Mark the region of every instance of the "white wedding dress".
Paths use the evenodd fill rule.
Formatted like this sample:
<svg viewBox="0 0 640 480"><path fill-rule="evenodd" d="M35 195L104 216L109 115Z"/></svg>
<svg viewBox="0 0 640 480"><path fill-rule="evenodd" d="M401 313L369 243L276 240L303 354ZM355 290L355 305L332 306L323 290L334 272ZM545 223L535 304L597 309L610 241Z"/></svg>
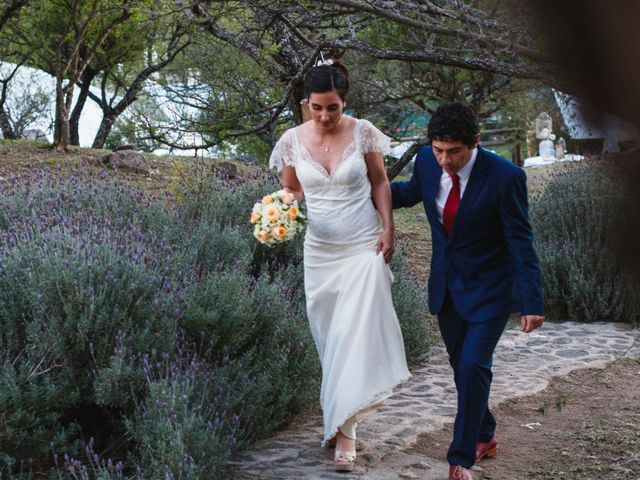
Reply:
<svg viewBox="0 0 640 480"><path fill-rule="evenodd" d="M355 124L353 141L346 149L339 164L329 173L314 160L299 139L295 128L286 131L276 145L270 159L270 166L281 169L283 164L294 167L306 199L308 223L304 246L304 276L307 312L311 331L321 360L323 376L320 400L324 419L324 443L334 437L340 427L349 419L359 421L390 395L394 386L409 378L400 326L392 303L391 290L392 274L382 254L376 255L376 246L381 230L380 218L373 204L364 155L369 152L387 153L390 147L388 138L368 121L358 119Z"/></svg>

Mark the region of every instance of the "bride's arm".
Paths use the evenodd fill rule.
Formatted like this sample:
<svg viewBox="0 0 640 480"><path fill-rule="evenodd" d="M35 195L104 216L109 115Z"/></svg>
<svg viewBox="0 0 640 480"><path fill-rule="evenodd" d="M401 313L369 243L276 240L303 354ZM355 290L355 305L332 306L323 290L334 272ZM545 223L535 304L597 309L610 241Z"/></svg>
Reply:
<svg viewBox="0 0 640 480"><path fill-rule="evenodd" d="M283 177L282 181L283 189L288 192L293 193L297 200L300 201L303 199L303 194L302 187L297 177L296 172L294 167L285 165L283 168Z"/></svg>
<svg viewBox="0 0 640 480"><path fill-rule="evenodd" d="M379 239L377 247L377 253L382 252L387 263L391 260L394 250L394 227L392 209L391 191L384 164L382 153L369 152L365 157L368 172L368 176L371 184L373 200L382 220L383 226L383 231Z"/></svg>

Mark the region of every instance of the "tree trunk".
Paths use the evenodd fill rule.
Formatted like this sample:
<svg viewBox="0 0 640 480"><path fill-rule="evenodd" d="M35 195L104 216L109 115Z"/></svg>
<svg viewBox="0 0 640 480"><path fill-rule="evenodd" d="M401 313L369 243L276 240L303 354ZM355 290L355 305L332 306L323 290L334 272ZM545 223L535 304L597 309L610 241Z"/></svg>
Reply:
<svg viewBox="0 0 640 480"><path fill-rule="evenodd" d="M112 128L115 123L117 116L113 110L104 113L100 126L92 144L92 148L104 148L104 146L112 129Z"/></svg>
<svg viewBox="0 0 640 480"><path fill-rule="evenodd" d="M301 103L303 99L303 85L301 82L292 89L289 102L293 116L294 121L296 125L300 125L310 118L308 109L307 105L305 109Z"/></svg>
<svg viewBox="0 0 640 480"><path fill-rule="evenodd" d="M5 139L16 139L17 137L10 123L8 115L5 111L3 107L0 107L0 128Z"/></svg>
<svg viewBox="0 0 640 480"><path fill-rule="evenodd" d="M58 77L56 88L55 122L55 130L54 143L57 152L67 151L69 144L69 112L73 94L73 85L69 85L64 89L62 85L62 79Z"/></svg>
<svg viewBox="0 0 640 480"><path fill-rule="evenodd" d="M68 112L65 107L64 102L63 102L56 106L56 120L59 124L59 129L58 136L54 140L55 145L58 152L67 151L69 144L69 129Z"/></svg>
<svg viewBox="0 0 640 480"><path fill-rule="evenodd" d="M62 90L62 78L56 78L56 90L55 111L54 124L53 143L57 148L60 143L61 137L62 123L64 116L62 112L64 103L64 98Z"/></svg>
<svg viewBox="0 0 640 480"><path fill-rule="evenodd" d="M517 134L514 137L514 141L512 155L512 163L522 168L523 164L521 156L520 140L520 136L521 135Z"/></svg>
<svg viewBox="0 0 640 480"><path fill-rule="evenodd" d="M4 108L7 100L9 83L16 73L19 67L24 63L20 62L9 76L1 81L2 87L0 90L0 128L5 139L13 139L18 138L13 128L8 114Z"/></svg>
<svg viewBox="0 0 640 480"><path fill-rule="evenodd" d="M394 179L410 161L417 152L420 147L426 144L426 138L425 140L416 142L408 148L399 160L398 160L392 165L387 169L387 176L390 181Z"/></svg>
<svg viewBox="0 0 640 480"><path fill-rule="evenodd" d="M78 99L69 118L70 140L70 144L73 145L79 146L79 120L89 94L89 90L92 82L98 72L88 67L87 67L81 78L82 84L79 93Z"/></svg>

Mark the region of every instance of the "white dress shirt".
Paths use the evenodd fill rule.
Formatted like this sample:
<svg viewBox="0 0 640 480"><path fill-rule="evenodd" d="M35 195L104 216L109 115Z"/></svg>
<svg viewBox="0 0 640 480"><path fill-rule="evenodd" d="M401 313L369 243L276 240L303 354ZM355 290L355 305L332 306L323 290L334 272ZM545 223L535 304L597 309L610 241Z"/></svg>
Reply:
<svg viewBox="0 0 640 480"><path fill-rule="evenodd" d="M443 223L443 212L445 204L452 186L452 181L450 175L443 170L440 180L440 184L436 196L436 203L438 214L438 218L441 224ZM477 156L478 151L476 147L472 153L471 159L462 167L458 173L460 180L460 201L462 198Z"/></svg>

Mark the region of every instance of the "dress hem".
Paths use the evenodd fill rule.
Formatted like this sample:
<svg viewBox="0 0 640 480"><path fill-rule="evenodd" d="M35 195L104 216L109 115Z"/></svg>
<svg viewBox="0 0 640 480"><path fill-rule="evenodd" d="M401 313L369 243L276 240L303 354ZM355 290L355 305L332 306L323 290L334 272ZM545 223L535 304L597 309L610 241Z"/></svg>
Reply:
<svg viewBox="0 0 640 480"><path fill-rule="evenodd" d="M355 409L345 416L341 421L337 423L337 426L333 432L329 437L325 437L321 444L322 447L327 447L329 441L333 439L337 434L339 430L339 426L345 423L349 419L355 415L359 414L359 413L374 407L379 404L392 395L393 391L397 386L411 378L411 372L408 375L402 378L392 386L386 389L374 396L374 400L366 403L366 404Z"/></svg>

